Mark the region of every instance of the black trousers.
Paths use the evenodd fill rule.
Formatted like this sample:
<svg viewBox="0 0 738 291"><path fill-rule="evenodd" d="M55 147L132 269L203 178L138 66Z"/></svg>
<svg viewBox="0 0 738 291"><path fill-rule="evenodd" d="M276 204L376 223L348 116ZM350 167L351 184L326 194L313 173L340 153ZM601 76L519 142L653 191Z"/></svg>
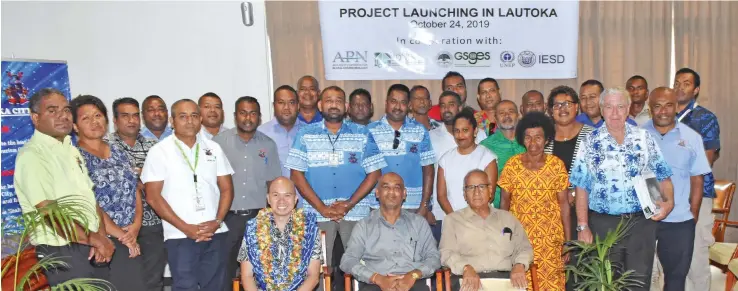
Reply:
<svg viewBox="0 0 738 291"><path fill-rule="evenodd" d="M578 231L576 231L577 225L576 207L573 205L570 210L571 218L571 240L577 240ZM565 290L570 291L575 291L575 286L574 282L573 277L567 275L566 281ZM571 251L569 257L569 261L567 265L575 266L577 262L577 252Z"/></svg>
<svg viewBox="0 0 738 291"><path fill-rule="evenodd" d="M257 209L252 211L247 215L237 215L230 212L227 214L224 221L229 230L226 237L226 248L224 262L226 262L224 290L227 291L232 291L232 279L241 276L237 273L240 265L237 260L238 255L244 235L246 223L257 216L259 210Z"/></svg>
<svg viewBox="0 0 738 291"><path fill-rule="evenodd" d="M653 267L653 261L655 253L656 235L658 223L652 220L645 218L642 213L638 213L631 215L622 215L624 216L602 214L590 211L589 214L589 225L594 236L599 235L600 239L604 239L608 231L615 229L622 218L625 223L631 223L632 226L629 232L625 234L621 241L614 245L610 253L610 260L614 266L623 266L615 275L618 276L624 271L633 270L635 275L633 278L643 283L643 287L631 287L630 291L646 291L650 290L651 274Z"/></svg>
<svg viewBox="0 0 738 291"><path fill-rule="evenodd" d="M67 268L59 268L48 270L44 272L51 287L75 278L96 278L95 267L94 268L88 259L90 250L90 246L74 243L64 246L37 245L36 248L37 255L39 259L46 257L52 257L56 260L62 261L70 266ZM109 278L98 278L107 280Z"/></svg>
<svg viewBox="0 0 738 291"><path fill-rule="evenodd" d="M95 278L105 280L114 286L113 290L126 291L134 291L143 290L143 286L141 270L142 262L142 255L135 258L129 258L129 253L128 248L118 241L114 237L112 240L115 247L115 251L110 263L103 266L93 266L88 259L90 248L89 246L73 243L67 246L55 246L41 245L37 246L37 253L39 258L52 256L57 260L63 261L69 264L69 268L61 268L50 270L45 272L50 286L54 286L72 279L79 278Z"/></svg>
<svg viewBox="0 0 738 291"><path fill-rule="evenodd" d="M161 224L152 226L143 226L139 232L138 241L141 249L142 257L142 269L144 285L147 291L163 291L163 279L165 268L167 261L167 251L164 245L163 229Z"/></svg>
<svg viewBox="0 0 738 291"><path fill-rule="evenodd" d="M425 278L420 279L416 280L415 284L411 287L410 291L430 291ZM359 291L381 291L381 288L377 285L360 282L359 285Z"/></svg>
<svg viewBox="0 0 738 291"><path fill-rule="evenodd" d="M663 291L685 291L686 277L689 271L693 253L695 234L695 221L691 219L687 221L674 223L668 222L658 222L657 240L659 241L657 248L657 253L663 269L665 286Z"/></svg>

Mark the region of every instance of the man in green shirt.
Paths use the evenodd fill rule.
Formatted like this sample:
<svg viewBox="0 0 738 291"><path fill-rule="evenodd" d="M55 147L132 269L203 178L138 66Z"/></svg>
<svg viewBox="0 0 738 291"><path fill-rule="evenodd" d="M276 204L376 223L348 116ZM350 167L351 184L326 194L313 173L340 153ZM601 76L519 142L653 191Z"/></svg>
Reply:
<svg viewBox="0 0 738 291"><path fill-rule="evenodd" d="M498 178L501 173L504 166L508 159L515 155L525 152L525 148L515 140L515 129L519 119L518 109L515 103L510 100L503 100L496 106L495 117L497 121L497 129L495 133L483 140L480 144L497 154ZM495 208L499 208L500 202L500 188L497 186L493 203Z"/></svg>
<svg viewBox="0 0 738 291"><path fill-rule="evenodd" d="M76 238L66 237L59 227L38 228L30 235L30 239L40 257L53 256L58 260L63 260L69 267L44 271L51 286L76 278L93 278L95 272L90 260L94 258L95 262L103 264L109 262L114 251L114 246L107 236L102 219L102 211L97 203L92 189L94 185L90 179L83 159L77 148L72 145L69 134L72 129L72 116L69 104L61 91L50 88L40 90L31 97L29 104L32 122L36 130L31 138L18 152L14 177L14 187L23 213L28 213L53 203L66 196L74 198L86 222L75 220ZM62 224L56 220L56 225Z"/></svg>

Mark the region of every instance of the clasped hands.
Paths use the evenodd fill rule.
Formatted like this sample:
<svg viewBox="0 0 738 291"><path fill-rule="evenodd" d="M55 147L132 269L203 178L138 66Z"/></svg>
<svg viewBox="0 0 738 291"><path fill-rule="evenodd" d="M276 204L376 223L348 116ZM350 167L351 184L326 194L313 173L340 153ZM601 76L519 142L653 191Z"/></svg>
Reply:
<svg viewBox="0 0 738 291"><path fill-rule="evenodd" d="M338 221L342 220L345 215L354 207L347 199L342 201L336 201L329 206L323 206L322 209L316 209L322 216L330 219L333 221Z"/></svg>
<svg viewBox="0 0 738 291"><path fill-rule="evenodd" d="M188 224L186 228L183 232L187 235L188 238L195 240L195 242L203 242L212 240L212 238L217 230L220 226L219 222L215 220L211 220L197 224Z"/></svg>
<svg viewBox="0 0 738 291"><path fill-rule="evenodd" d="M374 276L373 283L380 287L382 291L409 291L413 286L415 284L415 280L410 273L407 273L402 275L390 274L386 276L381 275L377 274Z"/></svg>

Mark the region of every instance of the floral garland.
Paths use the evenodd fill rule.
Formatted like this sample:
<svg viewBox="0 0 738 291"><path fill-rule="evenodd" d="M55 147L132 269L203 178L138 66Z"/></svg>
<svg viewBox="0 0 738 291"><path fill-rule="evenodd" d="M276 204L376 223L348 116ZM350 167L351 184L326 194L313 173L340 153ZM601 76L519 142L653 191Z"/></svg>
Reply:
<svg viewBox="0 0 738 291"><path fill-rule="evenodd" d="M289 287L299 270L302 247L301 239L305 237L305 215L303 209L296 209L292 215L292 230L289 234L291 243L290 248L288 251L291 255L285 270L282 270L282 262L276 262L274 254L277 250L277 245L272 242L272 238L270 234L270 229L274 222L271 208L266 208L261 210L256 218L257 227L256 234L260 239L258 241L258 248L260 252L260 258L261 264L264 270L264 281L268 290L284 290ZM274 280L281 277L284 280Z"/></svg>

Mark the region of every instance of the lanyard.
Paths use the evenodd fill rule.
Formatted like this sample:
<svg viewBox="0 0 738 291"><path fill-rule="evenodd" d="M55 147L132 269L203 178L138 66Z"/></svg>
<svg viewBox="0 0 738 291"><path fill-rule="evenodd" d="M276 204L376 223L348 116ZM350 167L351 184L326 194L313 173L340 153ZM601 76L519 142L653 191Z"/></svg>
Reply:
<svg viewBox="0 0 738 291"><path fill-rule="evenodd" d="M341 133L339 132L335 140L331 139L330 134L326 133L327 136L332 147L332 151L335 152L335 144L338 140L340 137Z"/></svg>
<svg viewBox="0 0 738 291"><path fill-rule="evenodd" d="M193 180L196 184L197 182L197 178L196 169L198 164L199 156L199 152L200 144L198 143L197 142L194 167L180 145L174 140L175 144L182 154L183 157L192 171L193 173Z"/></svg>
<svg viewBox="0 0 738 291"><path fill-rule="evenodd" d="M688 109L679 117L678 118L678 122L681 122L683 118L684 118L691 113L692 110L698 106L698 105L697 101L695 101L692 107Z"/></svg>

